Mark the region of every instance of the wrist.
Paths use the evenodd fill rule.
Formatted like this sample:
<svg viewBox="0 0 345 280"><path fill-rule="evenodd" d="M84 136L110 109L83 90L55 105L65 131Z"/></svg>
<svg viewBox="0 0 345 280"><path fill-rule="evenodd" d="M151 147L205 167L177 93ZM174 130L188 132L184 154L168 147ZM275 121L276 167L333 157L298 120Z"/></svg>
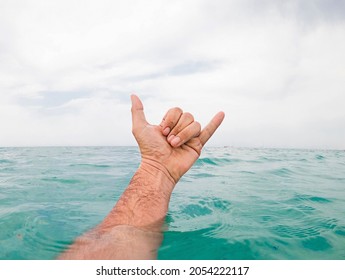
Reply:
<svg viewBox="0 0 345 280"><path fill-rule="evenodd" d="M151 177L156 181L161 182L157 185L164 187L164 189L170 190L172 191L176 184L177 183L173 177L165 167L157 161L143 157L140 165L139 170L145 173L146 176Z"/></svg>

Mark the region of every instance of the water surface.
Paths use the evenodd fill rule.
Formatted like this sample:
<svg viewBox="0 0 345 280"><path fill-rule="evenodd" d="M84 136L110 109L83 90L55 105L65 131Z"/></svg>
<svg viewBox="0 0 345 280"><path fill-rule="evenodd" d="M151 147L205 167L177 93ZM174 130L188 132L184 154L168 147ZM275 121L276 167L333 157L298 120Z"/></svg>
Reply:
<svg viewBox="0 0 345 280"><path fill-rule="evenodd" d="M169 212L166 219L167 229L164 233L164 241L158 252L159 259L345 259L345 151L232 148L206 148L201 157L177 185L171 199ZM53 259L79 235L99 223L110 210L128 184L140 161L138 149L134 147L48 147L44 148L0 148L0 259Z"/></svg>

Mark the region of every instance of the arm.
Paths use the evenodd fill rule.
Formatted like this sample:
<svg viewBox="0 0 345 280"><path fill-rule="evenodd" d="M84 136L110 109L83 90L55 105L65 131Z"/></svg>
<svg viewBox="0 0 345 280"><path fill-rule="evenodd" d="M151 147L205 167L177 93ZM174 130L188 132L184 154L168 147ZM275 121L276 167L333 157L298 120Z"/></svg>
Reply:
<svg viewBox="0 0 345 280"><path fill-rule="evenodd" d="M162 241L161 228L168 209L171 194L176 184L183 174L188 171L199 156L202 148L221 123L225 115L220 111L202 131L199 123L195 122L191 114L182 112L180 108L174 108L168 111L162 122L159 126L150 125L146 120L140 99L132 94L132 131L139 146L142 158L140 166L134 175L129 185L107 217L95 228L78 238L70 248L59 256L60 259L152 259L156 257L156 252Z"/></svg>

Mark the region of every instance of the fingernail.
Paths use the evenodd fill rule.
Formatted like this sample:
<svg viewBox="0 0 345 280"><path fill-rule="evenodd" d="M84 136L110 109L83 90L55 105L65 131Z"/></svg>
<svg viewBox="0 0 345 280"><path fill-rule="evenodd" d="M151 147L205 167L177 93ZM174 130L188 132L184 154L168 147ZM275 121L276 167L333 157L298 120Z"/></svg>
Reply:
<svg viewBox="0 0 345 280"><path fill-rule="evenodd" d="M181 140L180 137L176 137L178 136L174 137L171 141L171 145L173 146L177 146Z"/></svg>
<svg viewBox="0 0 345 280"><path fill-rule="evenodd" d="M170 132L170 127L166 127L163 131L163 135L167 136Z"/></svg>
<svg viewBox="0 0 345 280"><path fill-rule="evenodd" d="M175 136L176 135L171 135L167 138L168 142L170 142Z"/></svg>

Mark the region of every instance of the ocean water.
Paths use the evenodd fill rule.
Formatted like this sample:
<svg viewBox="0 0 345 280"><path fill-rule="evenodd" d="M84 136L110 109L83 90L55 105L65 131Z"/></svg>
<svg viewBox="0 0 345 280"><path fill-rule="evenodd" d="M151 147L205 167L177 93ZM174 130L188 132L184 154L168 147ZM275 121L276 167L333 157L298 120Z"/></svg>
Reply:
<svg viewBox="0 0 345 280"><path fill-rule="evenodd" d="M270 259L345 259L345 151L271 149L223 148L205 148L201 157L177 185L172 196L162 244L158 252L158 259ZM78 236L100 222L113 206L125 188L139 164L140 155L136 147L46 147L42 148L0 148L0 259L53 259Z"/></svg>

